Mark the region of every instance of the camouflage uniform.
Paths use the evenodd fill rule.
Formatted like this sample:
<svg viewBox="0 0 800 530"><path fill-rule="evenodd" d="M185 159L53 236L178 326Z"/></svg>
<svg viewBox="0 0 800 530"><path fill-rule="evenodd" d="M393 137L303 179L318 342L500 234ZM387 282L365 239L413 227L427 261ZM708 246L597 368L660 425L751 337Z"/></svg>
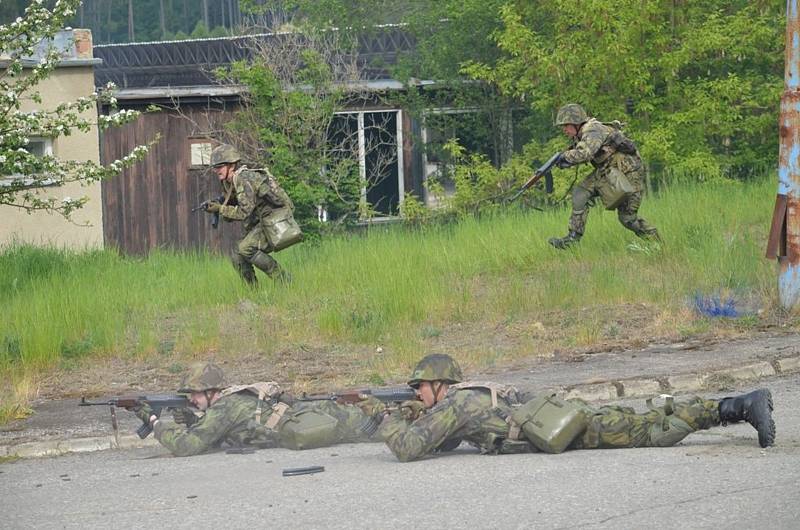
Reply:
<svg viewBox="0 0 800 530"><path fill-rule="evenodd" d="M618 129L588 117L579 105L569 104L561 108L555 125L573 124L578 128L578 133L569 149L563 152L560 167L567 167L590 162L596 169L574 189L572 195L572 212L569 223L569 239L578 240L584 233L590 205L600 194L599 189L607 179L610 171L617 169L625 175L635 190L616 207L620 223L640 237L658 237L657 229L649 224L638 215L644 183L645 171L641 158L631 142L632 154L626 154L617 150L615 140L626 139Z"/></svg>
<svg viewBox="0 0 800 530"><path fill-rule="evenodd" d="M625 154L613 151L606 141L615 129L592 118L580 128L574 145L562 154L563 159L573 165L589 162L595 167L594 171L573 190L572 199L573 210L569 223L569 230L579 235L584 234L588 211L589 201L599 195L598 186L602 180L607 178L608 171L613 167L622 171L636 190L617 207L618 218L621 224L639 236L654 236L658 231L637 214L641 203L645 171L639 154Z"/></svg>
<svg viewBox="0 0 800 530"><path fill-rule="evenodd" d="M189 427L160 421L155 424L154 434L161 444L176 456L190 456L200 454L217 447L224 443L232 447L253 446L261 448L269 448L282 447L281 432L283 420L273 430L265 426L273 412L270 407L264 407L260 422L256 421L255 415L258 404L258 397L248 392L240 392L221 397L205 411L205 415ZM331 401L297 402L283 414L285 419L302 410L314 409L329 415L337 420L337 439L332 443L349 443L379 441L378 438L368 436L361 428L368 418L357 407L337 404Z"/></svg>
<svg viewBox="0 0 800 530"><path fill-rule="evenodd" d="M535 452L536 448L528 442L509 440L509 424L505 419L511 414L511 404L505 399L498 396L497 407L493 406L489 391L481 389L453 389L445 398L412 423L397 414L391 415L385 419L379 432L390 449L401 462L412 461L432 453L436 447L452 439L461 439L489 454ZM590 415L589 423L582 436L573 441L570 448L577 449L642 447L674 445L692 432L720 424L719 401L696 398L675 405L671 415L662 407L640 415L628 407L607 406L594 409L579 400L572 400L582 404Z"/></svg>
<svg viewBox="0 0 800 530"><path fill-rule="evenodd" d="M206 410L204 415L198 420L189 408L177 411L188 426L156 421L154 427L154 435L164 447L177 456L190 456L199 454L224 444L235 447L256 446L263 448L283 447L292 442L282 436L284 426L302 412L312 410L326 414L336 420L336 425L324 442L329 444L377 441L366 434L365 425L371 425L371 420L357 407L337 404L331 401L296 402L290 406L284 405L281 417L272 417L279 408L274 400L280 397L280 389L276 383L259 383L222 389L226 386L222 369L213 363L199 362L192 365L184 377L178 390L182 393L205 393L207 400L218 391L221 396ZM140 417L149 418L151 411L145 409ZM191 421L186 420L187 413Z"/></svg>
<svg viewBox="0 0 800 530"><path fill-rule="evenodd" d="M265 234L262 223L277 210L283 208L294 209L293 203L267 168L254 170L239 164L231 182L225 181L223 185L226 197L235 196L235 204L229 204L227 199L218 212L226 220L243 222L245 235L238 243L231 256L234 266L246 282L253 284L256 280L253 265L271 277L284 280L288 277L273 257L268 254L272 251L271 245ZM223 145L216 148L212 155L212 165L216 166L222 163L238 163L240 158L238 152L230 146Z"/></svg>
<svg viewBox="0 0 800 530"><path fill-rule="evenodd" d="M405 462L421 458L444 446L453 447L460 440L466 441L487 454L537 452L534 445L519 437L519 429L506 420L512 416L512 406L526 403L533 398L519 394L513 387L489 383L461 383L462 373L458 364L450 355L434 354L425 357L418 363L407 384L419 389L420 398L430 406L430 397L437 398L441 383L452 385L444 398L420 415L404 414L405 405L384 419L378 432L398 459ZM715 400L707 400L697 397L675 404L669 399L666 405L638 415L632 408L617 406L591 407L581 400L569 400L581 407L588 418L586 426L567 448L579 449L669 446L676 444L692 432L731 422L748 421L758 432L759 445L766 448L775 442L775 425L771 415L773 408L771 393L764 388L747 394ZM422 389L423 382L429 385Z"/></svg>

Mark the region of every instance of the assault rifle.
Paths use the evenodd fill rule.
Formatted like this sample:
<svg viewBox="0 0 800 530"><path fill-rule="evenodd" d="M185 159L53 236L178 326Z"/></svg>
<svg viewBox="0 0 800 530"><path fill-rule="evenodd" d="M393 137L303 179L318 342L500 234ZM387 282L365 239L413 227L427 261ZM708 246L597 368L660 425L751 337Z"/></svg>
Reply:
<svg viewBox="0 0 800 530"><path fill-rule="evenodd" d="M341 404L354 404L361 401L371 396L376 398L385 403L399 403L403 401L417 399L416 390L409 386L401 386L399 387L392 387L372 389L352 390L336 393L317 395L309 395L303 394L299 397L293 398L297 401L334 401Z"/></svg>
<svg viewBox="0 0 800 530"><path fill-rule="evenodd" d="M191 209L191 213L195 212L199 210L205 210L207 206L210 202L217 202L221 204L225 201L225 195L220 195L213 200L204 201L197 206ZM212 221L211 225L213 229L217 229L219 224L220 215L218 211L212 214Z"/></svg>
<svg viewBox="0 0 800 530"><path fill-rule="evenodd" d="M403 386L399 387L393 387L373 389L352 390L343 392L319 395L310 395L303 394L299 397L293 398L297 401L334 401L341 404L354 404L370 397L374 397L387 404L398 404L404 401L418 399L415 389L409 386ZM380 419L373 417L366 417L358 428L368 436L372 436L376 432L380 425Z"/></svg>
<svg viewBox="0 0 800 530"><path fill-rule="evenodd" d="M106 401L87 401L85 397L82 397L79 406L87 406L106 405L110 406L112 426L119 447L118 427L116 415L116 407L124 408L128 411L146 404L150 407L154 415L160 416L163 409L174 409L188 407L190 403L187 397L183 395L142 395L138 396L126 396L110 398ZM146 438L152 431L152 428L149 422L145 422L136 430L136 434L142 439Z"/></svg>
<svg viewBox="0 0 800 530"><path fill-rule="evenodd" d="M531 178L523 184L523 186L509 199L509 203L514 201L520 197L524 192L538 182L543 176L550 175L553 167L557 164L561 156L561 152L557 152L540 167L536 170Z"/></svg>

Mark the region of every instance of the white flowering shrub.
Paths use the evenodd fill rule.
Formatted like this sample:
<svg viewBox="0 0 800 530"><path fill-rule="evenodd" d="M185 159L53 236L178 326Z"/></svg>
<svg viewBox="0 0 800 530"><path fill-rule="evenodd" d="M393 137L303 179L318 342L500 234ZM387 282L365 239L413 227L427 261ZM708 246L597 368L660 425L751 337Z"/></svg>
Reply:
<svg viewBox="0 0 800 530"><path fill-rule="evenodd" d="M75 12L81 0L57 0L52 8L47 8L42 0L33 0L25 11L25 15L6 25L0 25L0 205L7 205L31 212L39 210L58 213L69 219L72 212L85 204L87 197L71 197L57 199L40 192L43 187L74 182L86 185L116 175L145 156L149 146L138 146L126 156L105 166L91 161L62 160L51 154L34 154L25 148L32 137L56 138L69 135L76 131L87 132L95 125L102 129L130 122L139 116L139 112L125 110L106 116L93 112L100 103L115 107L114 86L110 84L99 91L48 110L22 111L23 102L43 103L36 86L52 73L62 58L63 50L56 49L51 43L44 51L35 49L49 42Z"/></svg>

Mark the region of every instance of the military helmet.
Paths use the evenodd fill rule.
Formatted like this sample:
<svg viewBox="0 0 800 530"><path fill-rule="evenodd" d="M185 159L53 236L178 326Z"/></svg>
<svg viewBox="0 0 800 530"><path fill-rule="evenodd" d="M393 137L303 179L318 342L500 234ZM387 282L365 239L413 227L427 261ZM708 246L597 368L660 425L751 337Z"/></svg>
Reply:
<svg viewBox="0 0 800 530"><path fill-rule="evenodd" d="M561 126L569 124L578 125L585 123L589 119L585 109L580 105L575 103L571 103L563 106L558 110L555 122L555 126Z"/></svg>
<svg viewBox="0 0 800 530"><path fill-rule="evenodd" d="M240 161L242 157L236 148L228 144L221 144L213 149L210 156L210 166L215 167L229 163L235 163Z"/></svg>
<svg viewBox="0 0 800 530"><path fill-rule="evenodd" d="M220 389L225 387L224 377L222 369L218 366L210 362L200 362L192 365L182 381L178 391L182 393L201 392L213 389Z"/></svg>
<svg viewBox="0 0 800 530"><path fill-rule="evenodd" d="M422 381L443 381L449 383L458 383L462 381L463 377L461 369L458 364L451 356L444 354L433 354L428 355L418 362L407 384L417 389Z"/></svg>

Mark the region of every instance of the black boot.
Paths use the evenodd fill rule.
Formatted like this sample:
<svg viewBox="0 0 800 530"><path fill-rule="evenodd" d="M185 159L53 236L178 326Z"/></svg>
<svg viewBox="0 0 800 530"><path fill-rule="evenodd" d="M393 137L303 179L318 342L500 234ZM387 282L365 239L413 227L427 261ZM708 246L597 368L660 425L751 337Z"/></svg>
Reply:
<svg viewBox="0 0 800 530"><path fill-rule="evenodd" d="M548 243L558 249L566 249L571 245L578 242L582 236L574 231L570 231L565 237L561 238L549 238Z"/></svg>
<svg viewBox="0 0 800 530"><path fill-rule="evenodd" d="M772 417L773 403L770 391L766 389L760 389L741 396L724 398L720 401L719 406L720 421L724 425L730 422L748 421L758 432L759 446L766 447L774 445L776 432L775 424Z"/></svg>

